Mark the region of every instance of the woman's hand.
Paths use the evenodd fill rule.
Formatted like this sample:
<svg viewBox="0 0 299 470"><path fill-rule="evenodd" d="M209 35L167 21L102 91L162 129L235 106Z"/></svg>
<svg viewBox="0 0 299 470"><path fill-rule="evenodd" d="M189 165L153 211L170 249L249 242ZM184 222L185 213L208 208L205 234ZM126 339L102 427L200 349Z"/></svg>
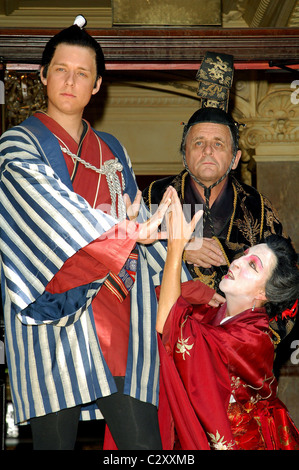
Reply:
<svg viewBox="0 0 299 470"><path fill-rule="evenodd" d="M226 299L224 297L217 293L215 293L211 300L208 303L208 305L212 306L217 308L218 307L226 302Z"/></svg>
<svg viewBox="0 0 299 470"><path fill-rule="evenodd" d="M202 210L197 212L193 217L191 221L187 222L184 214L182 206L177 193L174 188L172 188L171 205L166 215L168 238L168 248L178 250L179 253L182 253L186 244L188 243L197 224L202 216L203 212Z"/></svg>

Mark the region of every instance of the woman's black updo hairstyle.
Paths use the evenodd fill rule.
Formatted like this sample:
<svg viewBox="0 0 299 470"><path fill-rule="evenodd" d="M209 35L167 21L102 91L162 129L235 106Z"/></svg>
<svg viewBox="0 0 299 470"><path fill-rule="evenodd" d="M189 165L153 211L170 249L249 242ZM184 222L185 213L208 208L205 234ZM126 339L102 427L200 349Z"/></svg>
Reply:
<svg viewBox="0 0 299 470"><path fill-rule="evenodd" d="M298 310L299 286L299 271L297 263L297 254L290 240L281 236L275 235L271 235L265 239L265 243L275 254L277 262L271 276L266 283L266 295L268 302L264 305L271 320L270 325L273 330L279 335L281 340L290 333L295 323L296 315L296 300Z"/></svg>

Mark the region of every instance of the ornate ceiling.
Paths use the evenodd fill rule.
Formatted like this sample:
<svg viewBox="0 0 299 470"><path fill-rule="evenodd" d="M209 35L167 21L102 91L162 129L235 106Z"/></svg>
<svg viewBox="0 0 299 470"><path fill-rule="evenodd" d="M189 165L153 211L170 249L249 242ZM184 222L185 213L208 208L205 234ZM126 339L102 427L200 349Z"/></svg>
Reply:
<svg viewBox="0 0 299 470"><path fill-rule="evenodd" d="M5 28L9 27L18 28L36 27L40 28L67 27L78 13L84 14L88 19L88 28L109 28L113 26L112 9L113 0L19 0L0 0L0 27ZM222 18L222 28L276 28L299 27L299 0L224 0L218 1L222 8L221 18ZM129 1L134 4L134 0Z"/></svg>
<svg viewBox="0 0 299 470"><path fill-rule="evenodd" d="M207 7L207 0L168 0L163 3L156 0L130 0L0 0L0 59L2 63L40 64L41 53L48 39L59 30L72 24L76 15L80 13L85 15L88 21L87 29L100 43L104 52L108 68L126 69L146 69L181 68L186 70L196 68L207 50L212 50L233 55L236 68L250 68L265 69L278 63L297 67L299 62L299 0L210 0ZM154 9L166 11L169 4L168 16L171 21L174 16L181 19L178 13L183 12L190 18L194 17L190 11L193 7L195 13L213 10L217 19L217 24L184 26L174 22L171 26L151 24L148 12L153 13ZM115 23L117 5L128 15L128 11L137 12L139 17L143 16L141 24ZM147 10L139 7L147 4Z"/></svg>

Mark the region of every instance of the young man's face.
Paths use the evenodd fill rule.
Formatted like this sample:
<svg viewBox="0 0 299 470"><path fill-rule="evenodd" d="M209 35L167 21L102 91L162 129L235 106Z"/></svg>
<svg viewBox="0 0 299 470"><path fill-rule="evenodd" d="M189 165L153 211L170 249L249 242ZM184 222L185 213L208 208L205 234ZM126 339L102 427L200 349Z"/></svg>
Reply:
<svg viewBox="0 0 299 470"><path fill-rule="evenodd" d="M62 43L57 46L53 57L49 65L46 78L43 77L43 70L41 70L41 79L43 84L47 86L48 106L48 113L52 118L58 114L73 115L80 115L89 101L92 95L96 94L100 87L101 83L101 77L96 81L96 63L95 52L90 48L65 44Z"/></svg>

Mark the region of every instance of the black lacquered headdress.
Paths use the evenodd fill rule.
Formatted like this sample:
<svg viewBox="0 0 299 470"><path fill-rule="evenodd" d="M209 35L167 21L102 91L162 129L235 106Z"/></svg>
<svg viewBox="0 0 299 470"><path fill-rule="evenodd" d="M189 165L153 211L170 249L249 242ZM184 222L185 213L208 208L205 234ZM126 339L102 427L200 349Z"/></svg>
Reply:
<svg viewBox="0 0 299 470"><path fill-rule="evenodd" d="M204 190L206 206L204 221L208 219L214 236L214 230L210 214L209 200L211 189L224 180L231 170L235 162L239 139L239 125L228 112L230 90L232 85L234 69L233 64L233 56L211 52L207 52L197 73L196 79L199 83L198 91L197 93L201 100L201 104L200 109L195 112L184 126L181 149L183 156L184 165L189 174ZM190 170L186 161L185 152L185 139L190 127L201 122L208 122L227 125L231 132L234 144L234 148L232 160L226 172L211 187L206 187Z"/></svg>

